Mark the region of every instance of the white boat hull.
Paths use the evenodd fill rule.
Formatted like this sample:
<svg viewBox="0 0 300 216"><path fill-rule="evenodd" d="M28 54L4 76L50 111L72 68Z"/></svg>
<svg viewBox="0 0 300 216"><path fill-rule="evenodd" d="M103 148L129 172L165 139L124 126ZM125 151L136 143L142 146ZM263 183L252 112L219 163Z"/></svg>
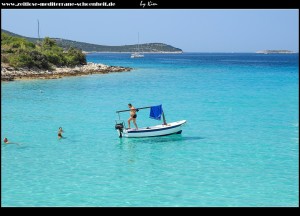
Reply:
<svg viewBox="0 0 300 216"><path fill-rule="evenodd" d="M145 56L143 54L135 53L131 55L131 58L142 58Z"/></svg>
<svg viewBox="0 0 300 216"><path fill-rule="evenodd" d="M134 138L141 137L148 137L163 136L175 134L180 134L182 131L182 127L186 122L186 120L182 120L180 121L169 123L166 125L158 125L150 127L142 128L137 129L139 130L133 129L126 129L124 128L122 132L122 137ZM120 137L120 132L118 129L117 131L119 134Z"/></svg>

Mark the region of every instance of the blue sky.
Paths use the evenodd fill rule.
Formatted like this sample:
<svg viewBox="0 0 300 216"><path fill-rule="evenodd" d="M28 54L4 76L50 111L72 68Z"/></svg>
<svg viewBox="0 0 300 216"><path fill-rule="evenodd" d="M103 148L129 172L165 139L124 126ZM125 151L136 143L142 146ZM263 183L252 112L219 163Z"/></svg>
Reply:
<svg viewBox="0 0 300 216"><path fill-rule="evenodd" d="M215 10L201 9L154 10L140 9L131 10L119 9L89 9L85 10L81 9L20 9L16 10L12 9L1 9L2 28L29 37L37 37L37 18L40 22L40 33L41 37L49 36L103 45L123 45L136 44L138 32L140 36L140 43L162 42L180 48L186 52L253 52L266 49L286 49L298 52L299 42L299 10L295 9L289 10L267 10L257 9L253 10L247 9L239 10L235 9L229 10L213 9Z"/></svg>

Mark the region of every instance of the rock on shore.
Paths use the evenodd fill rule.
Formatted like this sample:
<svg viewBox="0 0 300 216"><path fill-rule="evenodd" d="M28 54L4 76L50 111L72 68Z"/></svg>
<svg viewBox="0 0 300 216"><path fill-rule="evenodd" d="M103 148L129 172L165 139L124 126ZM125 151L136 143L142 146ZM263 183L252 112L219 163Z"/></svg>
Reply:
<svg viewBox="0 0 300 216"><path fill-rule="evenodd" d="M88 63L87 65L72 67L73 68L66 67L56 68L52 71L44 70L36 70L25 68L16 69L7 65L1 64L1 81L12 81L16 79L56 79L68 76L79 76L93 74L104 74L114 72L122 72L131 71L133 68L126 67L114 66L110 66L102 64Z"/></svg>

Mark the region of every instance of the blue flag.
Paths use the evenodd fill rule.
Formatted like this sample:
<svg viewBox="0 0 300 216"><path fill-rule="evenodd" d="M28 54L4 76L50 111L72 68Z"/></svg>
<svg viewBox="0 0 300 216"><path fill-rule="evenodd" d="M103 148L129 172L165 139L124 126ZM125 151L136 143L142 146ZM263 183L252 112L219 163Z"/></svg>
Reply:
<svg viewBox="0 0 300 216"><path fill-rule="evenodd" d="M150 115L149 117L157 120L161 120L161 116L163 112L162 105L157 105L159 106L152 106L150 109Z"/></svg>

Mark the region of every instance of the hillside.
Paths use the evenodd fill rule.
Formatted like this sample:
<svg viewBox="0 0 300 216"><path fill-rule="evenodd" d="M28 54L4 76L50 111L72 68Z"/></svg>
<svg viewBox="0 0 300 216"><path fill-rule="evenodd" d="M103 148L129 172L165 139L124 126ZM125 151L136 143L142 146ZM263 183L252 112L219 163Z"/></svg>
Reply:
<svg viewBox="0 0 300 216"><path fill-rule="evenodd" d="M132 45L114 46L100 45L81 42L58 38L50 38L55 40L57 44L58 45L66 49L66 48L73 47L80 49L85 52L133 52L137 51L137 46L136 44ZM173 47L173 46L162 43L148 43L144 44L139 44L140 50L141 52L145 52L145 53L149 52L154 53L165 53L163 52L172 53L182 53L182 50L178 48ZM36 43L38 40L38 38L32 38L19 35L13 33L2 29L2 32L6 33L13 36L27 39L28 41Z"/></svg>
<svg viewBox="0 0 300 216"><path fill-rule="evenodd" d="M64 49L56 44L55 40L48 38L47 37L37 43L30 42L27 39L14 36L1 32L1 70L4 64L17 68L26 68L40 70L48 70L57 67L84 65L86 64L86 57L81 50L72 47L68 49Z"/></svg>
<svg viewBox="0 0 300 216"><path fill-rule="evenodd" d="M86 63L86 55L79 49L72 47L65 49L57 45L56 41L47 37L42 40L39 40L35 42L31 42L23 37L14 36L1 32L1 81L12 81L16 79L56 79L68 76L79 76L93 74L103 74L115 72L126 72L131 70L133 68L90 63Z"/></svg>

